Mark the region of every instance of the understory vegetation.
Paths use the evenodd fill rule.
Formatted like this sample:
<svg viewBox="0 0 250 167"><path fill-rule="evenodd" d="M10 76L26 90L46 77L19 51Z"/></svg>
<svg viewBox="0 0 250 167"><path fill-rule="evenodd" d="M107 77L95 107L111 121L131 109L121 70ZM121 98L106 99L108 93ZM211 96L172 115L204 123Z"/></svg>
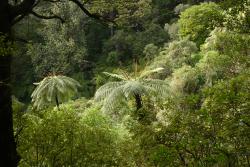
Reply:
<svg viewBox="0 0 250 167"><path fill-rule="evenodd" d="M115 22L101 22L87 17L73 4L67 1L59 4L48 6L47 2L36 11L49 10L61 16L66 20L62 24L60 20L39 20L33 16L28 16L16 26L14 30L17 37L26 38L25 44L17 40L12 65L12 103L15 137L21 159L19 163L20 167L40 166L57 167L63 166L88 167L202 167L250 167L250 161L250 0L223 0L214 2L197 0L133 0L111 2L104 0L93 0L88 4L91 11L105 16Z"/></svg>

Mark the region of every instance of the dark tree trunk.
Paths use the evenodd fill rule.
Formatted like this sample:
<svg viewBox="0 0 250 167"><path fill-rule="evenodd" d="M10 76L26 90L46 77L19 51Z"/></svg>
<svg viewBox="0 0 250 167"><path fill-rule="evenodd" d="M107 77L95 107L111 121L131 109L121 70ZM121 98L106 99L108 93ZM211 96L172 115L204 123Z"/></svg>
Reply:
<svg viewBox="0 0 250 167"><path fill-rule="evenodd" d="M142 107L142 100L140 95L139 94L135 94L134 97L135 97L136 107L136 116L138 120L138 121L142 121L145 117L145 113L139 109L143 108Z"/></svg>
<svg viewBox="0 0 250 167"><path fill-rule="evenodd" d="M57 94L56 93L55 99L56 101L56 105L59 111L59 102Z"/></svg>
<svg viewBox="0 0 250 167"><path fill-rule="evenodd" d="M3 55L2 56L0 51L0 156L0 166L7 167L13 167L17 166L20 158L16 150L16 145L14 137L13 128L12 112L11 91L10 82L11 75L10 71L11 65L11 53ZM14 24L18 22L31 13L33 8L35 5L36 0L24 0L19 3L15 5L10 5L8 0L0 0L0 36L4 35L6 37L4 43L1 42L0 49L6 47L7 43L11 42L11 28ZM90 17L98 20L102 20L101 16L94 14L90 13L80 1L76 0L72 0L86 15ZM44 19L59 18L58 16L54 16L48 17L35 14L37 18L38 17Z"/></svg>
<svg viewBox="0 0 250 167"><path fill-rule="evenodd" d="M142 100L140 95L139 94L135 94L136 106L136 107L138 111L141 107L142 109Z"/></svg>
<svg viewBox="0 0 250 167"><path fill-rule="evenodd" d="M12 110L11 95L10 76L11 56L10 54L0 55L0 155L1 153L0 160L0 166L13 167L17 166L17 165L19 161L19 157L16 150L16 145L14 137L13 129ZM10 13L10 8L8 4L8 0L1 0L0 3L0 36L4 35L6 37L3 43L2 42L0 48L4 48L6 47L6 43L10 42L11 21L12 21Z"/></svg>

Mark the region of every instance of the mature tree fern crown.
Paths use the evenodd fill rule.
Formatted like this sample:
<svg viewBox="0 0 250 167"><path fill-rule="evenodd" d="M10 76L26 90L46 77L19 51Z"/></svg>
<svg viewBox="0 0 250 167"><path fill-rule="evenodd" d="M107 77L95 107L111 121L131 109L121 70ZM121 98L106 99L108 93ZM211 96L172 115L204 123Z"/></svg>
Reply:
<svg viewBox="0 0 250 167"><path fill-rule="evenodd" d="M136 96L142 97L143 95L148 96L162 97L168 92L167 89L167 85L165 81L157 79L153 79L147 78L152 74L158 72L159 72L164 69L162 68L159 68L151 70L147 71L144 71L137 76L133 77L124 71L120 73L122 74L116 74L105 72L104 73L104 74L117 79L121 81L111 82L109 82L100 87L96 92L95 96L95 100L98 101L102 101L103 103L103 109L106 110L111 110L115 108L123 99L127 100L131 98L136 98Z"/></svg>
<svg viewBox="0 0 250 167"><path fill-rule="evenodd" d="M66 101L73 97L77 92L77 87L80 87L80 84L75 80L71 78L65 76L59 75L58 76L54 75L53 76L49 76L44 78L43 80L38 83L33 83L38 86L36 88L33 92L31 96L32 97L33 107L37 109L40 109L50 104L56 104L57 106L62 102Z"/></svg>

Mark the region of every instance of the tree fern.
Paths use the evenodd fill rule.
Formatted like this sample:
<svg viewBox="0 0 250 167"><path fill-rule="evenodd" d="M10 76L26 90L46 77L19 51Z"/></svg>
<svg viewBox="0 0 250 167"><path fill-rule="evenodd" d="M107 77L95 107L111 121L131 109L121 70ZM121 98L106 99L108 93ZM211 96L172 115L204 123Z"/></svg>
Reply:
<svg viewBox="0 0 250 167"><path fill-rule="evenodd" d="M53 76L49 76L44 78L41 82L33 84L38 86L36 88L33 92L31 96L33 105L34 108L39 109L51 104L56 104L58 108L60 103L68 100L74 96L77 92L77 88L81 85L75 80L71 78L65 76L59 75L58 76L54 75Z"/></svg>
<svg viewBox="0 0 250 167"><path fill-rule="evenodd" d="M165 95L168 91L167 90L167 85L165 81L154 79L149 79L148 77L153 73L159 72L160 71L164 69L162 68L157 68L157 69L146 71L144 71L138 76L133 77L129 75L125 71L120 74L114 74L106 72L104 72L104 74L109 76L120 80L121 81L113 82L109 82L100 87L96 92L95 96L95 100L98 101L102 101L104 110L113 110L117 104L118 105L122 100L127 100L132 98L135 99L137 110L141 108L142 106L142 101L141 97L144 96L156 96L161 97Z"/></svg>

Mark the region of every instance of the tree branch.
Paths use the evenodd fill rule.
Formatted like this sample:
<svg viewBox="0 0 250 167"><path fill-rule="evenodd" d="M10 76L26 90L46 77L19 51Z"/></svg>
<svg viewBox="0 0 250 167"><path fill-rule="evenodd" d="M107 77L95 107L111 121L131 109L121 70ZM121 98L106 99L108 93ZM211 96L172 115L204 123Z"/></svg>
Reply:
<svg viewBox="0 0 250 167"><path fill-rule="evenodd" d="M37 17L43 19L59 19L63 24L65 21L65 20L59 16L55 15L49 16L44 16L34 12L33 9L38 3L39 5L40 0L23 0L22 3L19 4L14 6L11 6L11 16L13 21L12 26L23 19L23 18L29 14L32 14ZM88 17L101 21L103 23L108 24L106 23L111 23L116 26L118 26L117 25L114 20L106 18L96 13L92 13L88 10L85 8L84 4L90 0L86 0L86 2L82 4L79 0L69 0L76 4ZM61 0L43 0L45 1L54 3L61 2Z"/></svg>
<svg viewBox="0 0 250 167"><path fill-rule="evenodd" d="M23 127L21 127L16 133L14 136L15 139L17 139L17 138L23 129Z"/></svg>
<svg viewBox="0 0 250 167"><path fill-rule="evenodd" d="M80 1L76 0L68 0L74 2L86 15L92 18L99 20L101 20L101 16L97 14L93 14L88 11Z"/></svg>
<svg viewBox="0 0 250 167"><path fill-rule="evenodd" d="M62 23L66 22L65 21L63 18L57 15L46 16L42 15L39 14L33 11L32 10L30 14L34 15L36 17L43 19L59 19L61 22Z"/></svg>
<svg viewBox="0 0 250 167"><path fill-rule="evenodd" d="M113 20L107 19L98 14L94 13L90 13L84 6L84 4L83 4L78 0L68 0L71 1L77 5L85 14L91 18L101 21L108 23L106 22L108 22L112 23L117 26L117 25Z"/></svg>
<svg viewBox="0 0 250 167"><path fill-rule="evenodd" d="M11 24L13 26L14 25L23 19L26 15L24 14L22 15L21 15L14 19Z"/></svg>
<svg viewBox="0 0 250 167"><path fill-rule="evenodd" d="M45 1L53 3L61 2L61 0L43 0Z"/></svg>

